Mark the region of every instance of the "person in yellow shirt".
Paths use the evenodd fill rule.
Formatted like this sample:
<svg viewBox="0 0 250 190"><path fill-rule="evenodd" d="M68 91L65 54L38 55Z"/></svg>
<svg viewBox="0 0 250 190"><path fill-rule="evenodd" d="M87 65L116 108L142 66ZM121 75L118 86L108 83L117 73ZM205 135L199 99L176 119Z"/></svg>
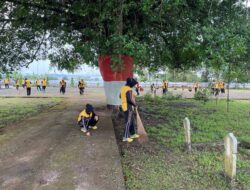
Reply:
<svg viewBox="0 0 250 190"><path fill-rule="evenodd" d="M37 89L37 91L41 91L41 84L39 79L38 78L35 82Z"/></svg>
<svg viewBox="0 0 250 190"><path fill-rule="evenodd" d="M162 88L163 90L163 94L166 94L168 90L168 82L165 80L163 80Z"/></svg>
<svg viewBox="0 0 250 190"><path fill-rule="evenodd" d="M84 92L85 87L85 83L83 79L82 79L78 82L78 86L80 93L81 96Z"/></svg>
<svg viewBox="0 0 250 190"><path fill-rule="evenodd" d="M66 91L66 82L63 78L60 82L60 93L62 93L64 95Z"/></svg>
<svg viewBox="0 0 250 190"><path fill-rule="evenodd" d="M19 78L18 80L17 78L15 82L16 86L16 90L19 90L20 82Z"/></svg>
<svg viewBox="0 0 250 190"><path fill-rule="evenodd" d="M92 129L96 130L97 128L96 124L98 123L99 119L99 117L95 114L94 109L94 107L90 104L86 104L86 105L85 109L81 112L80 113L78 117L78 124L80 127L82 132L86 133L86 135L90 136L89 129L93 128Z"/></svg>
<svg viewBox="0 0 250 190"><path fill-rule="evenodd" d="M225 92L225 85L223 81L220 81L219 85L220 87L221 93L224 94Z"/></svg>
<svg viewBox="0 0 250 190"><path fill-rule="evenodd" d="M9 82L10 82L8 78L7 77L4 81L5 87L7 89L9 89Z"/></svg>
<svg viewBox="0 0 250 190"><path fill-rule="evenodd" d="M196 92L197 92L199 85L198 81L197 83L196 81L193 86L195 91Z"/></svg>
<svg viewBox="0 0 250 190"><path fill-rule="evenodd" d="M134 116L135 115L134 110L137 106L134 97L133 99L134 95L132 89L136 84L137 82L136 80L132 78L128 78L126 81L126 85L121 88L120 96L121 100L122 110L124 112L125 122L124 132L123 137L123 141L126 142L132 142L134 138L139 138L139 136L136 132L136 128Z"/></svg>
<svg viewBox="0 0 250 190"><path fill-rule="evenodd" d="M42 81L42 89L45 94L46 87L47 85L47 81L48 80L44 79Z"/></svg>
<svg viewBox="0 0 250 190"><path fill-rule="evenodd" d="M220 87L219 82L218 80L215 84L215 96L218 96L220 91Z"/></svg>
<svg viewBox="0 0 250 190"><path fill-rule="evenodd" d="M27 96L30 96L31 94L31 83L32 85L31 81L26 78L25 79L25 84L27 92Z"/></svg>

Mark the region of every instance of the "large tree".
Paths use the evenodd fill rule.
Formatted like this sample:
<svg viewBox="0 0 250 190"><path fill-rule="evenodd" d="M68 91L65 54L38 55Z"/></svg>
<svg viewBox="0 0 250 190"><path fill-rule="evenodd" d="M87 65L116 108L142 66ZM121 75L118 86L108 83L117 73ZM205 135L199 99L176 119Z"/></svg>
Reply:
<svg viewBox="0 0 250 190"><path fill-rule="evenodd" d="M97 66L97 59L100 54L112 55L114 66L119 63L119 55L125 54L133 57L138 67L147 67L153 70L169 68L175 68L183 70L191 67L195 68L203 63L208 67L223 68L223 63L228 63L230 59L243 61L248 65L249 45L249 20L246 15L249 9L239 0L171 0L167 1L162 0L50 0L1 0L0 5L0 56L1 70L12 69L27 65L36 59L44 59L48 58L60 69L73 70L81 64L85 63Z"/></svg>

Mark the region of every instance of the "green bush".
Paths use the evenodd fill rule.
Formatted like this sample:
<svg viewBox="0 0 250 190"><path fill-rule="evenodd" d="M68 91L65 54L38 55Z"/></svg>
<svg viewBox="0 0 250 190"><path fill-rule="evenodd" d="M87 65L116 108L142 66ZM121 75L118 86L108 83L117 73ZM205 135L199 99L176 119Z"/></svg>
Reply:
<svg viewBox="0 0 250 190"><path fill-rule="evenodd" d="M152 102L154 99L152 95L148 93L144 95L144 100L148 102Z"/></svg>
<svg viewBox="0 0 250 190"><path fill-rule="evenodd" d="M171 92L168 92L162 96L162 99L167 100L178 100L182 98L182 95L179 94L175 95Z"/></svg>
<svg viewBox="0 0 250 190"><path fill-rule="evenodd" d="M207 102L209 99L209 97L211 93L209 89L204 88L204 89L198 91L194 94L194 98L195 100Z"/></svg>

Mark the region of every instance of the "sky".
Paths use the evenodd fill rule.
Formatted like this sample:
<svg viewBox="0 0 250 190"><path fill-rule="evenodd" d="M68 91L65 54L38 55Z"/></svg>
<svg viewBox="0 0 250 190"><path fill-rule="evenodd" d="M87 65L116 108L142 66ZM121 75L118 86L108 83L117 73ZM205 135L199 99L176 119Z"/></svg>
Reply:
<svg viewBox="0 0 250 190"><path fill-rule="evenodd" d="M26 74L33 74L31 73L40 74L55 74L53 73L60 74L71 74L73 73L69 73L65 70L61 71L59 71L55 68L50 69L50 61L48 60L41 60L39 61L34 61L34 62L30 64L28 68L23 68L21 69L21 73ZM80 70L75 71L74 74L95 74L100 75L99 69L98 68L94 68L87 65L83 65Z"/></svg>

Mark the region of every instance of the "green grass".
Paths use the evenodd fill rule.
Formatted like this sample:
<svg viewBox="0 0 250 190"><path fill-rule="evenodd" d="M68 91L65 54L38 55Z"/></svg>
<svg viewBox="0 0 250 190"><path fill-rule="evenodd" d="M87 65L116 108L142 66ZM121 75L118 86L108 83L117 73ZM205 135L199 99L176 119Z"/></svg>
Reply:
<svg viewBox="0 0 250 190"><path fill-rule="evenodd" d="M0 98L0 128L2 128L10 124L28 117L40 112L41 111L45 111L49 108L54 106L60 102L62 100L59 98Z"/></svg>
<svg viewBox="0 0 250 190"><path fill-rule="evenodd" d="M226 100L219 100L218 102L212 101L205 103L190 99L158 98L160 97L152 98L147 96L138 100L141 114L146 129L151 139L150 145L150 151L146 149L136 147L136 151L133 149L124 148L124 153L123 164L127 187L128 190L141 190L182 189L193 190L197 189L217 190L230 189L226 179L223 176L223 158L224 150L223 146L219 147L206 147L199 149L195 149L191 154L187 154L184 150L184 137L183 120L186 116L190 119L192 131L191 135L193 143L198 142L208 142L223 141L223 139L229 132L233 132L238 141L245 141L250 142L250 101L242 100L238 100L230 101L230 111L227 113ZM246 168L250 169L250 157L249 150L243 148L239 148L237 168ZM238 173L236 183L238 189L246 190L250 190L250 175L245 173Z"/></svg>

